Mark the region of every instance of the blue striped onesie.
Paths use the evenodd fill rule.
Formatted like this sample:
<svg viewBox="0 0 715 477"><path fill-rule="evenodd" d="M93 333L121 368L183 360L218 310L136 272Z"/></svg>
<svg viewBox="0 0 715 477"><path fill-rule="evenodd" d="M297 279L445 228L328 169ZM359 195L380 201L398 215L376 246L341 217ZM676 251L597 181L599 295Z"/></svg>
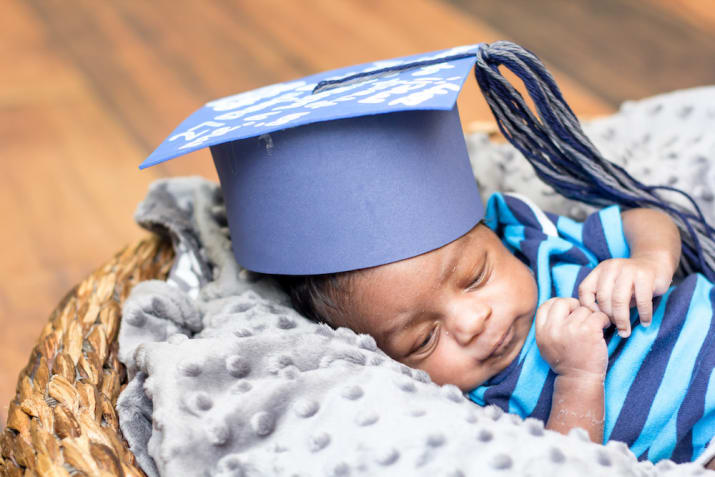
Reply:
<svg viewBox="0 0 715 477"><path fill-rule="evenodd" d="M604 440L624 441L639 459L655 461L668 458L680 463L695 460L703 451L715 433L715 293L713 284L701 274L692 274L670 288L663 296L655 298L652 325L646 328L640 325L636 308L631 309L632 335L625 339L620 338L613 325L604 331L609 358L605 387L605 411ZM545 212L521 196L494 193L488 200L485 223L497 233L506 247L532 269L538 285L538 305L553 297L577 297L579 284L599 262L609 258L628 258L630 251L624 235L619 206L614 205L591 214L582 222ZM468 398L481 405L494 404L511 413L547 421L550 411L555 375L540 355L535 341L533 324L519 356L502 371L468 394Z"/></svg>

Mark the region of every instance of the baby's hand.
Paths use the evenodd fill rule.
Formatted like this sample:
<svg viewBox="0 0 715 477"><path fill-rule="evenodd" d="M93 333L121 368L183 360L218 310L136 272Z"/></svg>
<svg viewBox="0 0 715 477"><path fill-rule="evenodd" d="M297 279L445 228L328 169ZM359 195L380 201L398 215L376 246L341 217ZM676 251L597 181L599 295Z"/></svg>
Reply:
<svg viewBox="0 0 715 477"><path fill-rule="evenodd" d="M619 336L628 337L631 331L630 316L630 309L635 303L642 324L647 327L652 320L653 308L653 297L661 295L667 291L672 279L672 267L666 259L658 256L641 256L636 258L604 260L580 283L578 291L581 304L595 311L601 311L609 316L618 329Z"/></svg>
<svg viewBox="0 0 715 477"><path fill-rule="evenodd" d="M552 298L541 305L537 310L535 318L535 338L541 355L548 363L553 371L558 375L580 378L595 376L602 381L605 377L608 360L607 348L602 329L610 325L608 318L603 312L595 312L586 307L581 306L576 298Z"/></svg>

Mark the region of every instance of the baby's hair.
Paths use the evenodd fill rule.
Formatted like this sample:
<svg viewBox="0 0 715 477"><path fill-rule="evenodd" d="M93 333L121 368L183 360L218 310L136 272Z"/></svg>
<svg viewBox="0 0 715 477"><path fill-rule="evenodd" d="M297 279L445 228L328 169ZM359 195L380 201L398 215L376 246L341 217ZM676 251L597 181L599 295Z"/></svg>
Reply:
<svg viewBox="0 0 715 477"><path fill-rule="evenodd" d="M357 271L312 275L275 275L274 277L283 289L290 297L293 307L304 316L316 322L322 322L334 327L339 326L337 322L346 323L348 317L344 305L350 293L351 278Z"/></svg>

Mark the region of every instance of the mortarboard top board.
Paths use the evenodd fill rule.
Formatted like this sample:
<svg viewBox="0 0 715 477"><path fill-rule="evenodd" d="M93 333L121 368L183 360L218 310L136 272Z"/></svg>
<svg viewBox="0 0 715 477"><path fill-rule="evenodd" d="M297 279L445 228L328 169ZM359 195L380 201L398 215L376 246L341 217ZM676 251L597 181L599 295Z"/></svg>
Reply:
<svg viewBox="0 0 715 477"><path fill-rule="evenodd" d="M484 215L484 207L472 171L455 101L475 62L478 44L339 69L261 88L209 102L190 116L139 166L145 168L204 147L210 147L223 192L234 254L238 263L249 270L265 273L296 275L332 273L375 266L413 257L440 247L466 234Z"/></svg>

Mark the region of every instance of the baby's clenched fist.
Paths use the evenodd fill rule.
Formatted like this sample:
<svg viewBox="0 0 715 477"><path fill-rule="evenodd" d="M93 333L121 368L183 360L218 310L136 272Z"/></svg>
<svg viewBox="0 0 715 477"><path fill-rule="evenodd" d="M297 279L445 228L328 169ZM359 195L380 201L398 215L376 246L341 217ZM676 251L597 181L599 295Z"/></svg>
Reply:
<svg viewBox="0 0 715 477"><path fill-rule="evenodd" d="M537 310L535 318L535 338L541 355L547 362L555 373L561 376L584 377L596 377L601 380L605 379L608 360L607 347L602 330L610 325L610 320L603 312L594 311L580 304L577 298L552 298L543 303Z"/></svg>

